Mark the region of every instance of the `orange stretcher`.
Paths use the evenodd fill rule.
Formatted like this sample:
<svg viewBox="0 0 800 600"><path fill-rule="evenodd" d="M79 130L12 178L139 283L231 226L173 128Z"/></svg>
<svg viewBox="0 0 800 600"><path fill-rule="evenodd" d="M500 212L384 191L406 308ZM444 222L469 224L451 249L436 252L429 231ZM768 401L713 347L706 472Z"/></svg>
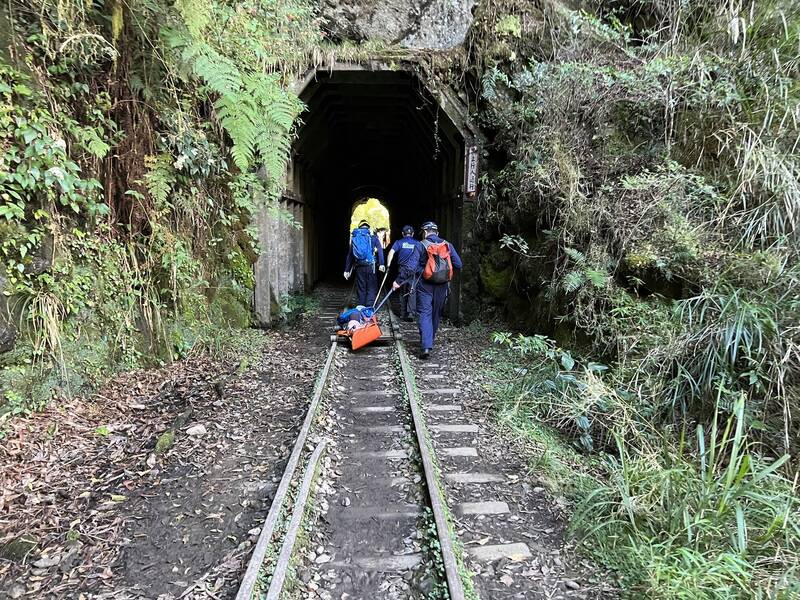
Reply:
<svg viewBox="0 0 800 600"><path fill-rule="evenodd" d="M356 351L374 342L382 337L382 332L378 324L377 317L377 312L387 301L394 291L394 289L390 289L382 301L374 308L373 314L368 320L365 325L351 331L340 329L337 331L333 339L338 342L349 340L352 350Z"/></svg>
<svg viewBox="0 0 800 600"><path fill-rule="evenodd" d="M349 339L352 351L355 351L373 342L382 336L382 332L377 322L377 318L374 314L364 326L350 331L341 329L336 332L337 341L345 341L345 339Z"/></svg>

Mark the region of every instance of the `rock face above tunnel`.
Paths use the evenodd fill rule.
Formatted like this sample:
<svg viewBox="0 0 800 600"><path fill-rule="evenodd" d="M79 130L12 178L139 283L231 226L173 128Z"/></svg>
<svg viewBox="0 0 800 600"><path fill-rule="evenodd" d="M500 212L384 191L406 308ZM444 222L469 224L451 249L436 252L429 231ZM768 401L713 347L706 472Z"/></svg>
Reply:
<svg viewBox="0 0 800 600"><path fill-rule="evenodd" d="M472 11L476 0L325 0L323 11L326 27L334 38L358 41L377 40L418 49L447 49L455 47L463 42L473 18Z"/></svg>

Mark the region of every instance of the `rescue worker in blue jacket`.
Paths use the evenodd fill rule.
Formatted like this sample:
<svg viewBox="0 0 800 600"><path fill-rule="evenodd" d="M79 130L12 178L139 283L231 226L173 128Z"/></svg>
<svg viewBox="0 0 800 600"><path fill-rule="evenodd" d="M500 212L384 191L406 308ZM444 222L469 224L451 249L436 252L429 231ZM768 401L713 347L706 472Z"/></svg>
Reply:
<svg viewBox="0 0 800 600"><path fill-rule="evenodd" d="M434 346L434 340L445 303L449 293L449 281L444 283L433 283L420 276L417 286L417 309L419 319L418 323L421 343L421 359L428 359ZM422 224L423 241L421 245L446 243L449 251L452 268L457 269L462 269L462 262L454 247L439 236L438 225L430 221ZM425 247L418 264L417 272L422 275L428 259L428 251Z"/></svg>
<svg viewBox="0 0 800 600"><path fill-rule="evenodd" d="M414 238L414 228L410 225L405 225L402 229L403 237L395 241L388 254L387 263L387 268L391 266L394 256L397 255L398 265L398 273L392 289L400 289L401 297L400 301L401 309L401 319L405 321L413 321L413 317L416 313L416 289L415 282L417 275L420 258L426 252L422 244Z"/></svg>
<svg viewBox="0 0 800 600"><path fill-rule="evenodd" d="M381 273L385 271L383 248L376 234L370 234L370 225L366 220L362 220L357 229L365 230L370 237L371 251L366 257L358 258L354 252L354 242L357 232L353 232L345 266L344 277L348 281L355 270L355 280L357 304L369 307L374 305L377 292L376 266Z"/></svg>

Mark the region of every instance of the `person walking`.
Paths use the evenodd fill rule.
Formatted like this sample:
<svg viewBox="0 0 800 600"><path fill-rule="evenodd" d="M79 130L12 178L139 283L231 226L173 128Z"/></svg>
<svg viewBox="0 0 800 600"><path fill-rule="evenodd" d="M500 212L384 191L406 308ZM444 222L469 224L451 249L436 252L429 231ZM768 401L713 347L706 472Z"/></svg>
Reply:
<svg viewBox="0 0 800 600"><path fill-rule="evenodd" d="M427 359L431 354L443 309L449 292L449 284L453 276L453 269L462 269L462 262L454 247L448 242L439 236L438 226L431 220L422 225L423 239L421 243L425 250L418 263L417 272L421 273L417 291L417 306L421 347L420 359Z"/></svg>
<svg viewBox="0 0 800 600"><path fill-rule="evenodd" d="M392 286L394 290L401 289L400 303L401 307L401 319L405 321L413 321L413 317L416 313L416 289L415 282L421 257L426 252L421 242L413 238L415 229L410 225L405 225L402 229L402 238L395 241L388 254L387 261L387 268L391 266L394 256L397 255L398 265L398 274Z"/></svg>
<svg viewBox="0 0 800 600"><path fill-rule="evenodd" d="M380 273L385 271L383 248L375 235L371 233L369 223L363 219L351 235L351 241L345 265L344 277L347 281L355 271L356 298L358 305L371 307L374 303L377 291L376 264Z"/></svg>
<svg viewBox="0 0 800 600"><path fill-rule="evenodd" d="M390 233L388 229L384 227L380 227L375 231L375 235L376 235L381 245L384 250L389 246L390 240ZM388 267L388 261L386 266Z"/></svg>

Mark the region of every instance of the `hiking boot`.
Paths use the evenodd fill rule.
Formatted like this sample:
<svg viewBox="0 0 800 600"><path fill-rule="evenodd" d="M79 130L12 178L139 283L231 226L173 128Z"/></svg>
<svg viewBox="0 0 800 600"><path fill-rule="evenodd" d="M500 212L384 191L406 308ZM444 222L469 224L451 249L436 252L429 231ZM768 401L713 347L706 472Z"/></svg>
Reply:
<svg viewBox="0 0 800 600"><path fill-rule="evenodd" d="M427 360L430 356L431 352L431 348L426 348L424 349L423 349L419 356L419 358L423 360Z"/></svg>

